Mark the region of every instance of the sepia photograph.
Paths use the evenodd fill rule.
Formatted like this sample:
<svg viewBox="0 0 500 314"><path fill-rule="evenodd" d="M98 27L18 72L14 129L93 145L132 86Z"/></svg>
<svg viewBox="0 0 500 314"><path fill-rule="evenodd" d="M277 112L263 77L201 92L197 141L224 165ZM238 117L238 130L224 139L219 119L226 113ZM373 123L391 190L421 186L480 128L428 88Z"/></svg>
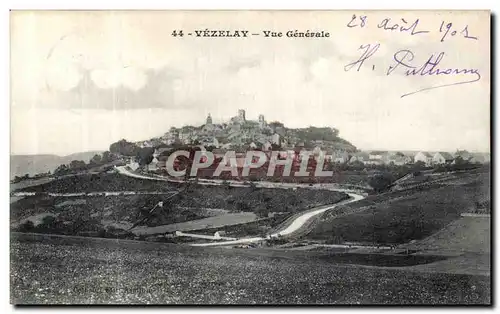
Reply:
<svg viewBox="0 0 500 314"><path fill-rule="evenodd" d="M491 12L486 10L445 11L303 10L155 10L115 11L11 10L10 15L10 212L10 303L14 305L378 305L492 305L491 188Z"/></svg>

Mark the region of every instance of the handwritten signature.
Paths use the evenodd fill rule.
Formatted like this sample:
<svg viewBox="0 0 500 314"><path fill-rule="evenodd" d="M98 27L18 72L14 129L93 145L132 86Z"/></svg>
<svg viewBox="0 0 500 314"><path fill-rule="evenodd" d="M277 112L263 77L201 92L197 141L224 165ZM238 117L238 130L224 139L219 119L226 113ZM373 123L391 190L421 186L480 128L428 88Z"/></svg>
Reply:
<svg viewBox="0 0 500 314"><path fill-rule="evenodd" d="M434 76L454 76L467 77L467 79L452 83L431 86L401 95L401 98L418 93L434 89L477 82L481 79L481 75L479 69L471 68L464 68L454 67L448 68L438 67L441 62L446 56L445 52L441 52L437 54L431 54L427 60L423 63L414 62L415 58L415 53L405 48L394 53L393 58L394 63L388 67L386 73L387 77L393 73L403 72L407 76L419 76L423 77ZM359 49L363 51L362 55L356 60L344 66L346 72L351 70L357 66L357 71L359 71L366 60L373 56L380 46L380 44L361 45ZM373 65L371 70L375 70L375 65Z"/></svg>

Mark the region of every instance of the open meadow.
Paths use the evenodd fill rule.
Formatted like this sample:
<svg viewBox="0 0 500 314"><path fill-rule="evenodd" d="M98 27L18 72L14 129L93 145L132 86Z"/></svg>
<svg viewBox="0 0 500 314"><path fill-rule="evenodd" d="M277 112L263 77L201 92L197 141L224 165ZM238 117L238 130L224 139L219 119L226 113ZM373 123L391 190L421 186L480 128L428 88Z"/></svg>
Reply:
<svg viewBox="0 0 500 314"><path fill-rule="evenodd" d="M241 250L217 248L205 249L185 246L122 240L64 237L24 234L13 234L11 246L11 302L15 304L59 304L63 303L94 304L116 303L121 304L312 304L487 304L491 302L489 276L477 276L414 272L403 270L382 269L337 263L334 257L306 254L298 255L291 252L276 252L272 250Z"/></svg>
<svg viewBox="0 0 500 314"><path fill-rule="evenodd" d="M436 232L452 222L460 218L462 213L473 211L479 206L485 203L489 204L490 191L484 187L489 185L489 173L458 174L456 180L433 184L425 187L370 196L358 202L342 206L338 210L326 212L306 238L326 241L331 243L356 242L371 244L399 244L422 239Z"/></svg>

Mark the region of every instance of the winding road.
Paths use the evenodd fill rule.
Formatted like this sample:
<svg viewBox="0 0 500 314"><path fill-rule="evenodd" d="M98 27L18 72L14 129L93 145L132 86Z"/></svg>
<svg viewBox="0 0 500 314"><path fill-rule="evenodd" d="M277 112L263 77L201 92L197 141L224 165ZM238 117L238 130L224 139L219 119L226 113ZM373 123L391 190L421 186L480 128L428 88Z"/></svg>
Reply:
<svg viewBox="0 0 500 314"><path fill-rule="evenodd" d="M312 211L306 212L298 217L289 225L284 229L276 233L269 235L268 238L274 238L289 235L299 230L308 220L317 215L321 214L338 206L343 205L361 200L365 198L365 196L358 194L359 192L347 189L329 187L331 191L346 192L350 197L349 199L335 204ZM190 244L193 246L222 246L242 244L254 243L266 240L266 238L260 237L252 237L220 242L206 243ZM173 182L184 182L180 180L176 180L164 177L151 177L131 172L122 166L115 169L121 174L136 178L142 179ZM258 181L253 183L258 187L273 188L280 188L309 187L309 185L301 184L295 184L289 183L285 186L279 183ZM196 183L206 185L218 185L222 184L223 180L205 180L201 179ZM245 185L237 181L228 181L231 186L238 187L245 187ZM329 188L325 184L322 188Z"/></svg>
<svg viewBox="0 0 500 314"><path fill-rule="evenodd" d="M334 204L330 206L313 211L308 212L296 218L289 226L282 230L276 233L269 235L269 238L276 238L280 236L286 236L291 234L299 230L308 220L317 215L321 214L338 206L358 201L364 198L364 196L352 193L348 193L351 199ZM260 237L254 237L250 238L244 238L236 240L219 242L208 243L190 244L193 246L221 246L241 244L245 244L258 242L266 240L266 238Z"/></svg>

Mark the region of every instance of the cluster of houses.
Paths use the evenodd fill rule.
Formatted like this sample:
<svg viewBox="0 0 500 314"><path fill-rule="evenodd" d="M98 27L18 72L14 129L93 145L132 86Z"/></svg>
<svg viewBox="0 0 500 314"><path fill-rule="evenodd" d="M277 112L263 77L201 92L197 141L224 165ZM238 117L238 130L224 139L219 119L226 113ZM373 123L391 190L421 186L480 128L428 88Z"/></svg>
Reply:
<svg viewBox="0 0 500 314"><path fill-rule="evenodd" d="M461 160L465 162L482 164L490 162L490 154L486 153L472 153L465 151L458 151L454 153L444 152L427 152L423 151L417 152L408 152L404 153L400 152L374 151L369 152L360 152L353 155L350 159L351 163L356 161L370 165L377 165L390 164L399 165L412 164L420 162L427 166L431 166L449 164L455 164L457 160Z"/></svg>
<svg viewBox="0 0 500 314"><path fill-rule="evenodd" d="M256 149L269 150L273 145L281 147L285 149L292 149L296 147L306 147L310 150L316 146L320 146L324 148L333 147L331 142L321 139L308 141L301 137L301 129L291 129L287 128L281 123L276 121L268 123L262 114L258 115L258 120L247 120L245 110L240 109L237 116L230 118L229 121L222 123L214 123L209 113L204 124L200 126L184 126L179 128L173 127L166 133L163 136L145 141L135 142L140 147L156 147L164 145L202 145L206 147L214 147L218 149ZM336 143L336 150L343 150L354 152L356 148L350 144L340 143Z"/></svg>
<svg viewBox="0 0 500 314"><path fill-rule="evenodd" d="M453 154L446 152L408 152L404 153L400 152L376 151L366 152L358 152L353 154L340 150L323 149L317 146L309 153L317 162L321 156L327 162L343 164L361 163L365 165L401 165L412 164L420 162L428 166L432 166L450 164L455 164L459 159L466 162L483 164L490 162L490 155L486 153L472 153L465 151L458 151ZM265 153L269 161L272 153L272 148L269 144L262 147L251 147L234 150L236 162L238 169L247 166L249 161L246 159L248 150L257 149ZM171 150L171 148L157 148L154 153L153 160L148 166L148 171L154 171L166 168L166 157L162 155L165 151ZM305 148L299 146L295 148L287 150L280 149L280 158L284 159L292 155L296 161L301 161L302 154L301 153ZM220 148L216 148L211 151L215 159L220 159L222 163L228 164L227 155L228 149ZM134 171L139 168L139 164L133 160L129 160L128 166ZM201 151L206 151L206 147L202 145L198 145Z"/></svg>
<svg viewBox="0 0 500 314"><path fill-rule="evenodd" d="M240 109L237 116L231 118L228 122L222 123L214 123L210 114L208 114L205 124L197 127L193 126L184 126L179 128L173 127L161 137L135 143L140 147L154 147L162 144L169 145L179 144L182 145L195 145L212 146L217 148L228 149L251 144L259 146L276 144L275 145L287 144L284 135L283 128L273 126L268 124L265 119L264 115L260 114L257 121L247 120L245 110Z"/></svg>

